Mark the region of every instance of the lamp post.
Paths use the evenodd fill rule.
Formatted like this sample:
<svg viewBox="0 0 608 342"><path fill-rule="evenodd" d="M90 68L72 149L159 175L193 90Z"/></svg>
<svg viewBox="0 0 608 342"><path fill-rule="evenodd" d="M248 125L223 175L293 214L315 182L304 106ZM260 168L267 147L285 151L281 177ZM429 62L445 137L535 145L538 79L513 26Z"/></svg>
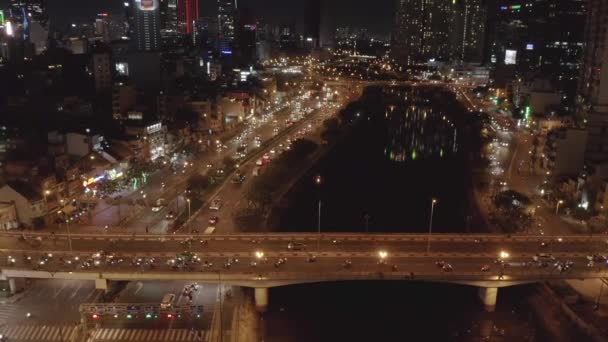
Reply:
<svg viewBox="0 0 608 342"><path fill-rule="evenodd" d="M434 208L437 202L438 201L434 198L432 198L431 203L431 208L429 220L429 230L427 242L427 253L431 252L430 251L430 249L432 230L432 225L434 212Z"/></svg>
<svg viewBox="0 0 608 342"><path fill-rule="evenodd" d="M318 219L317 223L318 228L317 243L317 253L321 252L320 251L320 247L321 229L321 210L322 204L321 197L320 188L322 181L321 175L317 175L315 178L315 183L319 190L318 207Z"/></svg>
<svg viewBox="0 0 608 342"><path fill-rule="evenodd" d="M70 254L72 251L72 246L71 233L69 225L69 218L66 218L66 214L61 211L57 211L57 213L58 215L63 213L64 217L65 225L66 223L66 228L68 236L68 243Z"/></svg>
<svg viewBox="0 0 608 342"><path fill-rule="evenodd" d="M557 204L556 205L555 215L558 215L560 205L564 203L564 201L562 200L558 200Z"/></svg>
<svg viewBox="0 0 608 342"><path fill-rule="evenodd" d="M186 199L188 206L188 222L189 232L191 232L191 225L190 221L191 215L191 202L190 198L188 198Z"/></svg>
<svg viewBox="0 0 608 342"><path fill-rule="evenodd" d="M369 233L369 221L371 217L370 215L366 213L364 216L366 227L365 225L366 229L366 233Z"/></svg>

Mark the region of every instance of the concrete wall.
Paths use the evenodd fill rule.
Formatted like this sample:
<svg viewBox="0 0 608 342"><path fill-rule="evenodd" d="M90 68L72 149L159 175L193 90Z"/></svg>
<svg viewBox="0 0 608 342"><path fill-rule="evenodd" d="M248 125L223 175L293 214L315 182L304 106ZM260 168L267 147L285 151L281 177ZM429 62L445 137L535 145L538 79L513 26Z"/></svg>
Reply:
<svg viewBox="0 0 608 342"><path fill-rule="evenodd" d="M559 139L556 141L555 156L555 164L553 173L556 175L577 175L583 170L584 162L584 154L587 142L587 131L580 129L567 129L565 139Z"/></svg>
<svg viewBox="0 0 608 342"><path fill-rule="evenodd" d="M16 209L19 222L26 225L31 225L32 221L35 217L41 217L45 210L43 209L44 203L41 201L31 204L27 199L7 185L3 186L5 187L0 188L0 198L2 201L9 202L13 201Z"/></svg>

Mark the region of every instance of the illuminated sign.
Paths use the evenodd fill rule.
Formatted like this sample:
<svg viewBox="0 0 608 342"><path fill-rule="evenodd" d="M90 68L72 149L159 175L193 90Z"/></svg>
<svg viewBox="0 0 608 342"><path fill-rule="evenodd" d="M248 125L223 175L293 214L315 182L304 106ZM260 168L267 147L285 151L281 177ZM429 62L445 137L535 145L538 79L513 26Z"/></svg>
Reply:
<svg viewBox="0 0 608 342"><path fill-rule="evenodd" d="M4 14L4 13L1 9L0 12L0 26L4 26L5 19Z"/></svg>
<svg viewBox="0 0 608 342"><path fill-rule="evenodd" d="M11 38L14 34L12 26L12 23L10 21L6 21L6 29L5 27L6 34L7 36L11 36Z"/></svg>
<svg viewBox="0 0 608 342"><path fill-rule="evenodd" d="M526 46L526 50L534 50L534 44L527 44Z"/></svg>
<svg viewBox="0 0 608 342"><path fill-rule="evenodd" d="M500 6L500 9L504 11L507 10L517 10L521 9L522 6L520 5L512 5L510 6Z"/></svg>
<svg viewBox="0 0 608 342"><path fill-rule="evenodd" d="M128 63L120 62L119 62L115 64L115 69L118 74L122 76L128 76L129 74L129 68Z"/></svg>
<svg viewBox="0 0 608 342"><path fill-rule="evenodd" d="M157 9L159 5L158 4L158 0L136 0L135 2L139 10L144 11L153 11Z"/></svg>
<svg viewBox="0 0 608 342"><path fill-rule="evenodd" d="M506 50L505 53L505 57L504 61L505 65L515 65L517 61L517 51L515 50Z"/></svg>
<svg viewBox="0 0 608 342"><path fill-rule="evenodd" d="M93 178L92 177L84 181L83 182L83 186L86 187L97 182L105 177L106 176L103 175Z"/></svg>

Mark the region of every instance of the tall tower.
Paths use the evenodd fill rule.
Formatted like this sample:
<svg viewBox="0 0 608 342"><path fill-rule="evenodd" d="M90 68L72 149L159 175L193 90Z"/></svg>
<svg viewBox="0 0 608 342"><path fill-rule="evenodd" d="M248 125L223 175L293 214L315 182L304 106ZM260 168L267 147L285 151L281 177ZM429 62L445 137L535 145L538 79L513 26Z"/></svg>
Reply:
<svg viewBox="0 0 608 342"><path fill-rule="evenodd" d="M177 5L179 22L179 28L182 33L192 34L194 31L196 21L199 19L200 12L199 7L199 0L179 0Z"/></svg>
<svg viewBox="0 0 608 342"><path fill-rule="evenodd" d="M397 0L396 15L392 37L392 55L402 63L411 64L425 62L430 59L447 60L450 55L450 30L452 30L453 12L452 5L455 1L441 0Z"/></svg>
<svg viewBox="0 0 608 342"><path fill-rule="evenodd" d="M134 45L137 50L142 51L152 51L159 50L161 46L160 27L160 11L159 0L133 0L134 20L134 28L133 32L134 38Z"/></svg>
<svg viewBox="0 0 608 342"><path fill-rule="evenodd" d="M236 0L218 0L218 47L221 55L231 55L233 52L233 44L235 36L235 17L237 8L237 4Z"/></svg>
<svg viewBox="0 0 608 342"><path fill-rule="evenodd" d="M586 159L592 162L603 162L608 161L608 3L604 0L588 0L587 17L585 28L585 45L579 81L579 93L580 111L587 121L588 139L586 153Z"/></svg>
<svg viewBox="0 0 608 342"><path fill-rule="evenodd" d="M178 22L178 0L160 0L161 31L170 32L178 32L179 23Z"/></svg>
<svg viewBox="0 0 608 342"><path fill-rule="evenodd" d="M483 51L485 36L486 12L486 8L481 0L462 0L458 1L454 1L452 6L453 22L451 33L452 55L452 59L456 61L473 62L481 62L483 57Z"/></svg>

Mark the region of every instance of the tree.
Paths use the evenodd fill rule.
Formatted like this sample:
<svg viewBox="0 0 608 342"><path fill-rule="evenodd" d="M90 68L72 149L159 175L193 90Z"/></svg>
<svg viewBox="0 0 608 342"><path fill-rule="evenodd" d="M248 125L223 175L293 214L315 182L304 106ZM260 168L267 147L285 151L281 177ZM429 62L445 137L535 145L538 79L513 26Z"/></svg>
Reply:
<svg viewBox="0 0 608 342"><path fill-rule="evenodd" d="M223 164L226 172L230 172L231 171L235 168L236 164L236 162L232 157L228 156L227 156L223 158Z"/></svg>
<svg viewBox="0 0 608 342"><path fill-rule="evenodd" d="M272 203L273 187L270 181L270 177L259 177L253 181L250 186L246 193L246 197L253 209L263 211L266 207Z"/></svg>
<svg viewBox="0 0 608 342"><path fill-rule="evenodd" d="M262 212L250 208L246 208L238 211L234 214L233 219L235 224L239 229L241 231L259 231L261 227L263 221L263 217Z"/></svg>
<svg viewBox="0 0 608 342"><path fill-rule="evenodd" d="M211 184L209 177L203 175L197 174L195 174L188 179L188 188L195 192L199 194L205 190L208 189Z"/></svg>
<svg viewBox="0 0 608 342"><path fill-rule="evenodd" d="M323 123L324 129L321 135L324 140L333 140L338 137L339 131L339 123L338 119L332 118L328 119L326 119Z"/></svg>

